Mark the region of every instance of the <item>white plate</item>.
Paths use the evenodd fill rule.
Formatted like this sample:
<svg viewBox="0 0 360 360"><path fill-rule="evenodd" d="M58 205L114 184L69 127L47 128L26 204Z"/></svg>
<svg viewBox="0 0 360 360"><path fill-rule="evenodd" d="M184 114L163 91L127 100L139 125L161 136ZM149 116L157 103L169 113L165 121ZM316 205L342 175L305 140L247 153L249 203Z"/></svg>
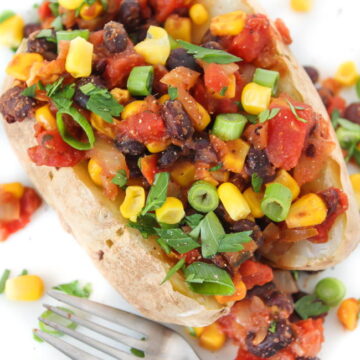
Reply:
<svg viewBox="0 0 360 360"><path fill-rule="evenodd" d="M93 285L93 299L129 310L133 310L107 283L94 268L89 259L71 237L63 231L57 218L52 210L44 205L26 229L14 235L7 241L0 244L0 272L7 267L16 275L24 268L43 277L48 288L57 284L78 279L85 282L90 281ZM360 48L357 40L360 2L352 0L315 0L315 8L308 14L300 14L292 12L289 6L290 0L262 0L263 5L273 18L282 17L290 28L295 42L292 48L301 63L314 65L320 69L323 77L333 74L338 64L347 60L356 60L360 68ZM42 311L41 302L27 303L8 302L4 296L0 296L0 359L13 360L23 359L32 360L63 360L67 358L46 344L39 344L32 339L31 329L37 326L37 317ZM337 321L333 310L326 321L326 340L321 355L322 360L354 359L359 358L358 345L355 340L359 338L359 329L352 333L344 331ZM357 277L360 272L359 249L344 263L317 276L308 284L309 290L319 278L330 275L342 279L348 288L347 296L360 297L360 283ZM0 183L11 181L23 181L29 185L29 181L13 153L0 127ZM1 1L0 10L12 9L22 14L28 13L34 0L13 0L12 2ZM0 66L1 74L12 54L6 49L1 49ZM355 94L353 90L347 93L349 99L355 99ZM42 302L53 301L45 297Z"/></svg>

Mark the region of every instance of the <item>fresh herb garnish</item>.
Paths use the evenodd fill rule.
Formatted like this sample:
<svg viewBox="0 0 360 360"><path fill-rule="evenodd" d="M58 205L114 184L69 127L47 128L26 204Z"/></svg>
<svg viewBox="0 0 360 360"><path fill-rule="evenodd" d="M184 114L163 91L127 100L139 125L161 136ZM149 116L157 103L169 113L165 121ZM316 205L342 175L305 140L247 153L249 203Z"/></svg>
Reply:
<svg viewBox="0 0 360 360"><path fill-rule="evenodd" d="M23 269L21 273L20 272L20 276L23 276L28 275L28 270L27 269Z"/></svg>
<svg viewBox="0 0 360 360"><path fill-rule="evenodd" d="M161 283L161 285L165 283L167 281L178 271L184 266L185 262L185 258L181 258L167 273L166 276Z"/></svg>
<svg viewBox="0 0 360 360"><path fill-rule="evenodd" d="M10 276L10 270L6 269L3 273L0 279L0 294L4 293L5 287L6 282Z"/></svg>
<svg viewBox="0 0 360 360"><path fill-rule="evenodd" d="M52 97L60 88L61 87L64 80L64 77L61 77L53 83L51 84L46 85L45 89L47 94L47 96ZM43 86L42 83L41 86Z"/></svg>
<svg viewBox="0 0 360 360"><path fill-rule="evenodd" d="M144 351L134 348L130 348L130 352L135 356L139 357L140 358L144 358L145 356L145 355Z"/></svg>
<svg viewBox="0 0 360 360"><path fill-rule="evenodd" d="M170 100L174 100L177 99L178 95L178 89L176 87L172 87L170 86L168 90L168 95L169 93Z"/></svg>
<svg viewBox="0 0 360 360"><path fill-rule="evenodd" d="M55 290L57 290L65 293L71 295L83 298L89 298L91 294L92 290L92 285L89 283L82 287L77 279L74 281L69 283L61 284L52 288Z"/></svg>
<svg viewBox="0 0 360 360"><path fill-rule="evenodd" d="M164 251L168 256L171 252L171 249L166 242L166 241L161 238L157 238L156 240L159 245Z"/></svg>
<svg viewBox="0 0 360 360"><path fill-rule="evenodd" d="M222 88L219 93L221 97L222 96L226 96L225 95L228 89L228 87L226 86Z"/></svg>
<svg viewBox="0 0 360 360"><path fill-rule="evenodd" d="M263 111L258 115L258 119L259 123L263 123L269 120L270 120L275 117L279 113L281 109L279 108L274 108L270 110L268 109L267 109Z"/></svg>
<svg viewBox="0 0 360 360"><path fill-rule="evenodd" d="M113 116L119 116L123 109L123 106L117 102L110 92L107 89L98 87L91 83L81 86L80 89L85 95L89 96L89 99L86 104L86 108L99 116L105 121L109 123L113 123Z"/></svg>
<svg viewBox="0 0 360 360"><path fill-rule="evenodd" d="M261 188L263 184L263 180L257 173L253 173L251 177L251 182L253 190L257 193L260 192Z"/></svg>
<svg viewBox="0 0 360 360"><path fill-rule="evenodd" d="M167 245L177 251L178 253L183 254L188 252L196 248L200 247L200 244L195 241L187 234L179 228L173 229L162 229L156 228L155 230L161 239L165 241Z"/></svg>
<svg viewBox="0 0 360 360"><path fill-rule="evenodd" d="M241 251L244 249L243 244L249 242L253 239L249 236L252 234L252 231L244 231L242 232L226 234L221 238L218 250L218 252L236 252Z"/></svg>
<svg viewBox="0 0 360 360"><path fill-rule="evenodd" d="M360 100L360 78L356 83L355 87L357 96Z"/></svg>
<svg viewBox="0 0 360 360"><path fill-rule="evenodd" d="M117 185L122 188L126 185L128 180L126 172L123 168L122 170L117 171L117 172L114 178L113 176L112 183Z"/></svg>
<svg viewBox="0 0 360 360"><path fill-rule="evenodd" d="M338 120L341 118L339 109L334 109L331 114L331 122L335 130L337 128L338 124Z"/></svg>
<svg viewBox="0 0 360 360"><path fill-rule="evenodd" d="M3 11L0 15L0 24L4 22L10 18L16 15L13 11L7 10Z"/></svg>
<svg viewBox="0 0 360 360"><path fill-rule="evenodd" d="M51 2L50 0L49 7L51 11L53 16L58 17L60 13L59 12L59 4L57 0L52 0Z"/></svg>
<svg viewBox="0 0 360 360"><path fill-rule="evenodd" d="M155 229L158 225L154 214L149 213L138 217L136 223L131 221L126 225L129 227L136 229L141 232L142 236L145 238L147 238L152 235L156 235L157 234Z"/></svg>
<svg viewBox="0 0 360 360"><path fill-rule="evenodd" d="M215 166L210 168L209 171L211 172L220 170L223 166L223 165L224 164L220 163L219 164Z"/></svg>
<svg viewBox="0 0 360 360"><path fill-rule="evenodd" d="M185 217L185 223L193 229L194 228L199 225L204 216L205 215L199 214L194 214Z"/></svg>
<svg viewBox="0 0 360 360"><path fill-rule="evenodd" d="M51 24L51 27L55 29L56 31L63 30L62 18L61 16L57 16Z"/></svg>
<svg viewBox="0 0 360 360"><path fill-rule="evenodd" d="M287 102L289 106L291 111L298 121L302 122L303 123L307 123L307 120L304 119L299 116L297 112L297 108L299 110L304 110L304 108L302 107L297 106L295 107L288 99Z"/></svg>
<svg viewBox="0 0 360 360"><path fill-rule="evenodd" d="M328 312L330 308L326 305L314 295L308 295L299 299L295 304L295 310L301 318L305 320L309 318L310 317L318 316Z"/></svg>
<svg viewBox="0 0 360 360"><path fill-rule="evenodd" d="M276 332L277 328L277 323L274 321L273 320L270 324L269 328L268 329L269 332L273 334Z"/></svg>
<svg viewBox="0 0 360 360"><path fill-rule="evenodd" d="M337 119L339 126L336 131L336 134L341 147L347 151L347 155L344 160L348 161L356 153L357 145L360 141L360 125L354 123L348 120L341 118Z"/></svg>
<svg viewBox="0 0 360 360"><path fill-rule="evenodd" d="M195 262L184 269L184 273L186 280L189 284L190 288L196 293L207 295L222 295L227 296L235 294L235 287L231 278L228 272L214 265L201 262Z"/></svg>
<svg viewBox="0 0 360 360"><path fill-rule="evenodd" d="M29 87L28 87L22 91L21 95L34 98L36 94L36 84L33 85Z"/></svg>
<svg viewBox="0 0 360 360"><path fill-rule="evenodd" d="M224 229L218 218L214 212L209 212L204 218L201 222L200 228L202 244L202 256L205 258L209 258L215 255L218 251L220 243L220 240L224 237L225 233Z"/></svg>
<svg viewBox="0 0 360 360"><path fill-rule="evenodd" d="M44 38L49 42L57 43L56 35L54 33L52 29L43 29L37 34L36 38Z"/></svg>
<svg viewBox="0 0 360 360"><path fill-rule="evenodd" d="M291 273L295 281L298 281L299 279L299 271L297 270L291 270Z"/></svg>
<svg viewBox="0 0 360 360"><path fill-rule="evenodd" d="M194 58L201 60L207 63L228 64L230 63L242 61L242 59L238 57L226 52L222 50L213 49L209 49L199 46L190 43L182 40L177 40L181 47L185 49L190 54L194 55Z"/></svg>
<svg viewBox="0 0 360 360"><path fill-rule="evenodd" d="M154 182L151 188L147 197L145 206L141 214L143 215L150 211L157 209L163 205L166 200L167 191L169 182L169 177L170 179L169 173L166 172L156 173Z"/></svg>

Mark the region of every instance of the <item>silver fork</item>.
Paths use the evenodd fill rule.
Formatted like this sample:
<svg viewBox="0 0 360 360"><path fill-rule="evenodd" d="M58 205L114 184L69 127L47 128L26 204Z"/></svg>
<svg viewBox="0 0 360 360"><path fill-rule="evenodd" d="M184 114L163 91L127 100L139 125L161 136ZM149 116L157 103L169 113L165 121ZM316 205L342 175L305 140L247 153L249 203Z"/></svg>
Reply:
<svg viewBox="0 0 360 360"><path fill-rule="evenodd" d="M191 338L185 340L184 331L182 327L167 325L166 326L144 318L115 308L92 301L51 290L48 295L57 300L79 309L88 314L93 315L132 330L142 335L138 336L125 334L117 331L53 306L44 304L44 307L60 316L70 320L75 323L122 344L128 347L128 351L121 350L79 332L47 319L40 317L39 320L50 327L115 358L122 360L130 360L139 359L139 357L133 354L130 349L136 349L144 352L145 359L152 360L202 360L209 359L209 352L196 347L195 342L190 347ZM102 358L93 355L59 338L37 329L33 331L38 337L53 346L73 360L102 360Z"/></svg>

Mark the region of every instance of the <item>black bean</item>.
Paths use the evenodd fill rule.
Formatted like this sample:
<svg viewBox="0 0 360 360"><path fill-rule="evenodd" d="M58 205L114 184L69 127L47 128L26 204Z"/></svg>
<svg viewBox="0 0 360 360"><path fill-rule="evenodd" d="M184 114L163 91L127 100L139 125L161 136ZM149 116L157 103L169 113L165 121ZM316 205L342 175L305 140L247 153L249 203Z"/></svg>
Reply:
<svg viewBox="0 0 360 360"><path fill-rule="evenodd" d="M174 10L173 14L176 14L180 16L181 17L188 17L189 15L189 8L184 6L182 7L178 7Z"/></svg>
<svg viewBox="0 0 360 360"><path fill-rule="evenodd" d="M314 144L309 144L306 148L305 152L306 156L311 158L315 157L316 153L316 148Z"/></svg>
<svg viewBox="0 0 360 360"><path fill-rule="evenodd" d="M57 44L53 42L47 41L46 38L36 38L40 31L38 31L30 34L30 35L27 42L27 51L33 53L37 53L43 56L45 59L50 61L55 59L57 56ZM53 37L54 36L56 35L54 30L52 30Z"/></svg>
<svg viewBox="0 0 360 360"><path fill-rule="evenodd" d="M251 332L247 335L245 342L247 346L249 352L259 357L264 358L268 358L274 355L281 350L285 348L293 341L295 336L293 331L290 325L287 321L283 320L279 320L276 324L276 328L274 332L269 331L265 339L259 344L255 345L253 341L255 337L255 333Z"/></svg>
<svg viewBox="0 0 360 360"><path fill-rule="evenodd" d="M232 224L230 226L231 231L234 232L252 231L251 238L255 241L258 246L262 245L264 240L263 237L262 233L259 227L259 226L254 222L250 220L244 219L235 222Z"/></svg>
<svg viewBox="0 0 360 360"><path fill-rule="evenodd" d="M327 215L328 216L332 215L337 209L339 205L339 193L336 189L332 188L330 188L320 192L319 194L326 204L328 210Z"/></svg>
<svg viewBox="0 0 360 360"><path fill-rule="evenodd" d="M194 129L191 120L188 115L185 111L180 101L176 100L170 100L165 102L161 110L161 114L164 120L169 136L174 139L179 140L186 140L190 138L194 133Z"/></svg>
<svg viewBox="0 0 360 360"><path fill-rule="evenodd" d="M31 111L36 104L36 102L33 98L25 96L21 94L25 87L15 86L6 91L0 98L0 112L8 123L12 123L18 121L23 121L27 117L28 117Z"/></svg>
<svg viewBox="0 0 360 360"><path fill-rule="evenodd" d="M223 50L223 47L216 41L208 41L201 45L201 46L205 48L219 50Z"/></svg>
<svg viewBox="0 0 360 360"><path fill-rule="evenodd" d="M209 163L209 164L218 162L218 158L216 153L209 140L204 138L199 139L195 140L195 161L207 163Z"/></svg>
<svg viewBox="0 0 360 360"><path fill-rule="evenodd" d="M124 155L137 156L141 155L146 152L146 147L141 143L135 140L126 138L116 138L115 141L115 145L119 151L120 150Z"/></svg>
<svg viewBox="0 0 360 360"><path fill-rule="evenodd" d="M91 83L98 87L104 87L104 86L103 82L99 76L91 76L87 77L83 77L76 81L76 89L74 97L74 101L79 105L84 108L86 108L86 105L90 97L86 95L79 89L83 86L89 83Z"/></svg>
<svg viewBox="0 0 360 360"><path fill-rule="evenodd" d="M360 125L360 102L356 102L347 106L344 113L344 117L349 120Z"/></svg>
<svg viewBox="0 0 360 360"><path fill-rule="evenodd" d="M318 92L320 96L325 107L328 107L330 103L331 98L335 95L334 94L330 89L324 87L320 87L318 90Z"/></svg>
<svg viewBox="0 0 360 360"><path fill-rule="evenodd" d="M126 156L126 162L130 172L130 178L143 178L143 176L140 169L138 165L138 160L139 160L138 156ZM147 181L144 179L145 180L144 182L146 185Z"/></svg>
<svg viewBox="0 0 360 360"><path fill-rule="evenodd" d="M134 31L137 29L141 22L141 8L139 2L136 0L124 0L121 4L119 11L117 20L124 25L125 29L130 32Z"/></svg>
<svg viewBox="0 0 360 360"><path fill-rule="evenodd" d="M245 170L247 174L251 176L256 173L260 177L262 178L264 182L268 182L272 181L275 177L275 168L271 164L269 160L265 150L255 149L256 148L251 148L246 158L245 165Z"/></svg>
<svg viewBox="0 0 360 360"><path fill-rule="evenodd" d="M112 53L118 53L124 51L126 48L128 43L128 39L126 31L123 25L115 21L111 21L105 25L104 30L104 44L107 49Z"/></svg>
<svg viewBox="0 0 360 360"><path fill-rule="evenodd" d="M318 82L319 78L319 73L317 69L312 66L304 66L304 68L306 72L310 78L311 80L314 84Z"/></svg>
<svg viewBox="0 0 360 360"><path fill-rule="evenodd" d="M172 70L176 68L181 66L189 68L196 71L201 71L201 69L194 58L192 54L188 54L186 50L182 48L178 48L173 50L172 50L166 64L167 69L171 71Z"/></svg>
<svg viewBox="0 0 360 360"><path fill-rule="evenodd" d="M29 23L31 24L26 24L24 28L23 33L25 38L28 38L33 32L41 30L41 25L37 23Z"/></svg>
<svg viewBox="0 0 360 360"><path fill-rule="evenodd" d="M211 31L209 29L204 35L201 41L202 44L206 44L205 43L213 41L217 42L220 38L216 36L212 35Z"/></svg>
<svg viewBox="0 0 360 360"><path fill-rule="evenodd" d="M166 150L162 152L158 161L158 166L161 168L166 168L172 165L181 157L182 153L182 151L180 147L174 145L170 145Z"/></svg>

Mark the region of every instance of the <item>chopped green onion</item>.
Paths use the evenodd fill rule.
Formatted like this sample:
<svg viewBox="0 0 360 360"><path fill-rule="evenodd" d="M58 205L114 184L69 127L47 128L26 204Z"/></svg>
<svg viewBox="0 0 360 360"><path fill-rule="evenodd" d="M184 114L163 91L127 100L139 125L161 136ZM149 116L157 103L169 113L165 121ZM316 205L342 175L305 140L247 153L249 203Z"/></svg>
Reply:
<svg viewBox="0 0 360 360"><path fill-rule="evenodd" d="M10 275L10 270L8 270L6 269L3 273L0 279L0 294L2 294L4 292L5 288L6 281L7 281Z"/></svg>
<svg viewBox="0 0 360 360"><path fill-rule="evenodd" d="M263 184L263 180L257 173L253 173L251 177L251 182L254 192L258 193L258 191L259 193Z"/></svg>
<svg viewBox="0 0 360 360"><path fill-rule="evenodd" d="M161 283L161 285L165 283L167 281L178 271L184 266L185 262L185 258L182 258L168 271L166 276Z"/></svg>
<svg viewBox="0 0 360 360"><path fill-rule="evenodd" d="M170 254L171 253L171 249L168 245L162 238L160 238L156 239L156 240L159 245L164 251L166 254Z"/></svg>
<svg viewBox="0 0 360 360"><path fill-rule="evenodd" d="M190 205L196 210L200 212L207 213L214 210L218 207L219 203L219 197L215 186L205 181L196 181L192 186L188 192L188 200Z"/></svg>
<svg viewBox="0 0 360 360"><path fill-rule="evenodd" d="M253 82L258 83L256 84L271 88L272 90L272 95L276 95L277 90L278 88L278 84L280 76L279 72L275 71L268 70L260 68L257 68L254 74L253 78Z"/></svg>
<svg viewBox="0 0 360 360"><path fill-rule="evenodd" d="M169 41L171 50L173 50L179 48L180 46L176 40L171 36L168 34Z"/></svg>
<svg viewBox="0 0 360 360"><path fill-rule="evenodd" d="M94 145L95 141L95 136L93 130L91 126L85 117L79 112L75 108L71 107L70 109L63 109L62 111L58 111L56 118L57 124L58 129L63 140L69 145L74 148L78 150L87 150L91 149ZM67 133L65 124L63 118L63 114L70 115L76 123L78 123L83 130L87 137L88 141L87 143L79 141Z"/></svg>
<svg viewBox="0 0 360 360"><path fill-rule="evenodd" d="M82 29L81 30L65 31L57 31L56 34L57 41L58 43L61 41L70 41L78 37L85 38L83 39L88 40L90 32L88 31L90 30Z"/></svg>
<svg viewBox="0 0 360 360"><path fill-rule="evenodd" d="M331 277L322 279L318 282L315 288L315 293L317 297L330 307L337 306L344 297L346 292L346 289L343 283L339 280L335 278L329 278Z"/></svg>
<svg viewBox="0 0 360 360"><path fill-rule="evenodd" d="M291 204L292 198L292 194L289 188L279 183L275 183L267 185L265 192L264 197L261 204L261 208L265 215L272 220L276 222L280 222L285 220L289 212Z"/></svg>
<svg viewBox="0 0 360 360"><path fill-rule="evenodd" d="M134 348L130 348L130 352L135 356L140 358L144 358L145 356L145 355L144 351Z"/></svg>
<svg viewBox="0 0 360 360"><path fill-rule="evenodd" d="M56 323L73 330L77 327L77 324L70 320L54 313L53 311L48 310L44 312L43 312L40 317ZM39 322L39 327L43 332L56 336L62 336L64 335L61 331L56 330L40 321ZM67 312L71 314L74 314L74 312L66 308L62 307L56 307L60 310Z"/></svg>
<svg viewBox="0 0 360 360"><path fill-rule="evenodd" d="M138 96L146 96L151 94L154 75L154 70L152 66L138 66L133 68L129 76L127 83L127 87L131 95Z"/></svg>
<svg viewBox="0 0 360 360"><path fill-rule="evenodd" d="M44 38L49 42L57 43L55 32L54 33L53 29L42 29L36 36L36 38Z"/></svg>
<svg viewBox="0 0 360 360"><path fill-rule="evenodd" d="M128 180L126 172L123 168L122 170L117 171L115 176L112 179L112 183L119 186L119 187L123 188L127 184Z"/></svg>
<svg viewBox="0 0 360 360"><path fill-rule="evenodd" d="M234 140L240 138L241 135L247 122L246 117L240 114L221 114L216 117L214 125L212 130L214 135L225 141Z"/></svg>
<svg viewBox="0 0 360 360"><path fill-rule="evenodd" d="M13 11L9 10L7 10L3 11L0 15L0 24L4 22L10 18L16 15Z"/></svg>

